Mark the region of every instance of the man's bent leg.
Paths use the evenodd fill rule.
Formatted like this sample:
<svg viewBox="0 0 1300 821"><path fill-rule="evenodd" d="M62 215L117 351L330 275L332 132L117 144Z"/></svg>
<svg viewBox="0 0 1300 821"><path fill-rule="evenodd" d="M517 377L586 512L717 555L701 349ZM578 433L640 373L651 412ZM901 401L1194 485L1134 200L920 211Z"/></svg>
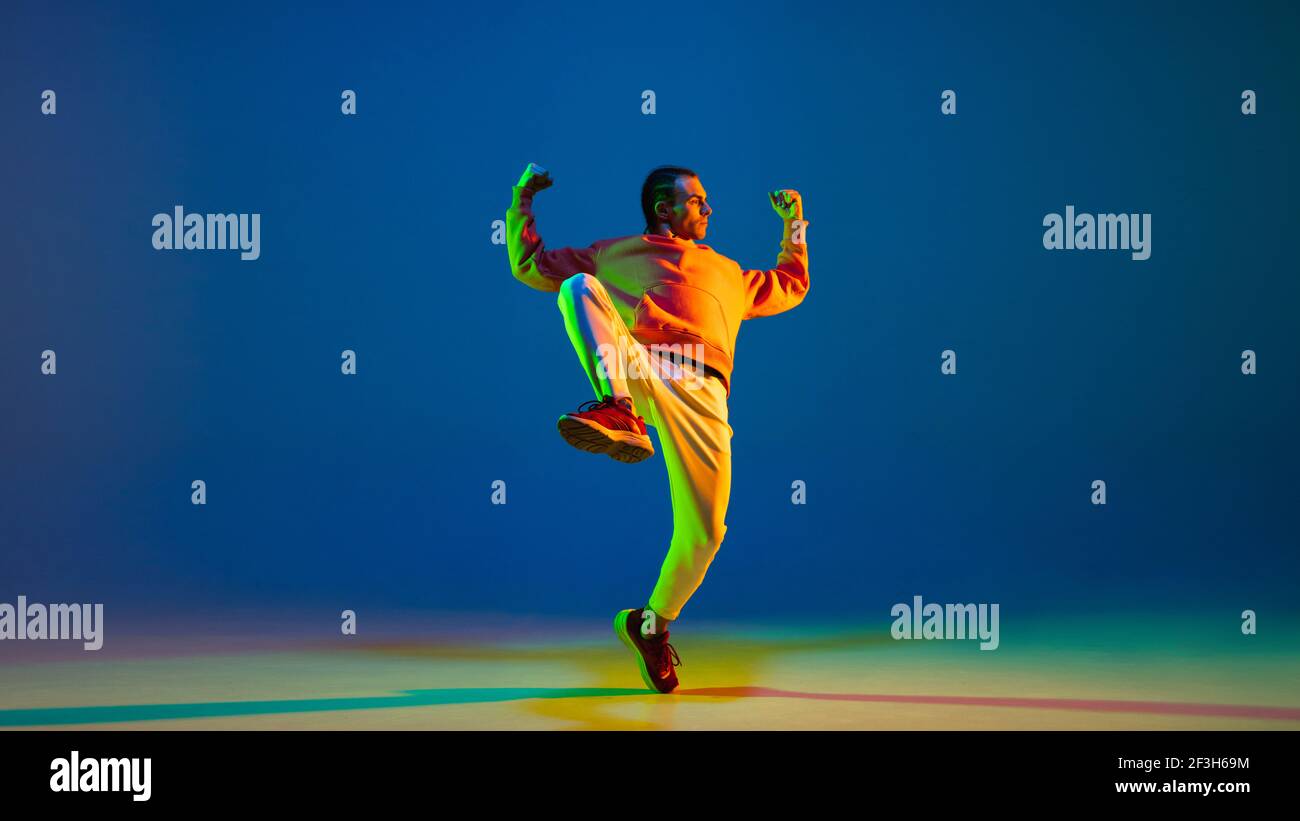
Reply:
<svg viewBox="0 0 1300 821"><path fill-rule="evenodd" d="M577 274L565 280L560 287L558 302L570 340L598 398L610 395L620 399L634 396L628 385L626 357L618 354L628 351L628 342L636 344L603 285L592 274Z"/></svg>
<svg viewBox="0 0 1300 821"><path fill-rule="evenodd" d="M731 428L727 421L726 389L715 377L692 384L687 378L661 382L656 400L655 423L670 482L674 523L671 545L649 603L649 609L664 619L676 620L687 601L700 585L725 535L725 520L731 485Z"/></svg>
<svg viewBox="0 0 1300 821"><path fill-rule="evenodd" d="M562 415L556 425L561 435L571 446L585 451L605 454L620 462L635 463L653 456L654 449L646 430L644 418L636 414L637 409L650 414L655 380L651 378L650 358L644 346L634 339L602 284L591 274L577 274L561 283L558 303L571 341L599 402L584 404L576 411Z"/></svg>

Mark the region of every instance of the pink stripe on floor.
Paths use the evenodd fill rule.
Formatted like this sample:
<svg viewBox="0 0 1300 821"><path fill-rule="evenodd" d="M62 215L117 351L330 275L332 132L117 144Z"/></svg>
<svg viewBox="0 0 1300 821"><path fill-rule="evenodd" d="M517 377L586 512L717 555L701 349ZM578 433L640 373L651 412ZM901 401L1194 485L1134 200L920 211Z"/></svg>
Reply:
<svg viewBox="0 0 1300 821"><path fill-rule="evenodd" d="M677 690L676 695L699 696L765 698L788 698L818 700L1017 708L1201 716L1212 716L1300 721L1300 708L1240 705L1183 703L1176 702L1006 697L904 695L800 692L763 687L717 687Z"/></svg>

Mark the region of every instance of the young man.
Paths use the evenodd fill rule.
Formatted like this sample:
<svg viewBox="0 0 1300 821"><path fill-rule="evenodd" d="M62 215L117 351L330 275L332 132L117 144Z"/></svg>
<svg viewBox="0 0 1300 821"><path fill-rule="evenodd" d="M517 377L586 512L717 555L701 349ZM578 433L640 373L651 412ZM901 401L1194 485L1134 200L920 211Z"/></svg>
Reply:
<svg viewBox="0 0 1300 821"><path fill-rule="evenodd" d="M669 478L673 515L673 539L647 606L618 612L614 630L635 655L645 684L665 694L677 688L680 659L669 641L668 627L700 584L727 531L724 521L731 485L731 458L727 403L736 340L741 320L780 313L800 304L810 287L801 198L793 189L770 192L769 199L785 226L776 268L749 271L702 243L713 211L698 176L687 168L667 166L652 170L642 187L641 204L646 223L644 234L599 241L586 248L545 249L532 212L533 195L553 184L546 170L529 163L515 188L506 221L510 261L515 277L533 288L559 293L559 305L570 338L598 398L559 418L558 431L574 447L631 463L654 455L644 417L657 431Z"/></svg>

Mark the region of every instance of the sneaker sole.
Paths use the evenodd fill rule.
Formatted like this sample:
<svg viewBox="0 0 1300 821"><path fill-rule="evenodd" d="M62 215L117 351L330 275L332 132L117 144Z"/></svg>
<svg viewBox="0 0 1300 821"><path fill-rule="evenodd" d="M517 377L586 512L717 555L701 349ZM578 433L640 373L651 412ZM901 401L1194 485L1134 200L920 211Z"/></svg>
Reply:
<svg viewBox="0 0 1300 821"><path fill-rule="evenodd" d="M648 688L659 694L666 694L656 687L649 672L642 654L636 646L628 633L627 626L628 618L633 611L629 609L621 611L614 617L614 628L616 633L625 646L631 651L637 660L642 679Z"/></svg>
<svg viewBox="0 0 1300 821"><path fill-rule="evenodd" d="M634 463L642 461L654 455L654 450L647 436L625 431L609 430L594 422L565 414L558 420L557 427L564 440L575 448L592 453L603 453L618 461L626 463Z"/></svg>

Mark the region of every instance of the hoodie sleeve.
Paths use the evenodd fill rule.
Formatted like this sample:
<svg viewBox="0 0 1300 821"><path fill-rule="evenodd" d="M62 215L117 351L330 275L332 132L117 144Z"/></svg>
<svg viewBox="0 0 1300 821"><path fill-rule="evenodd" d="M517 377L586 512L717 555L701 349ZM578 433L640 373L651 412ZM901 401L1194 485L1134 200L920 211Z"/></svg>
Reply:
<svg viewBox="0 0 1300 821"><path fill-rule="evenodd" d="M556 292L564 280L578 273L595 273L595 247L546 250L536 226L532 208L533 191L517 186L513 190L513 198L506 217L507 246L513 275L522 282L538 290Z"/></svg>
<svg viewBox="0 0 1300 821"><path fill-rule="evenodd" d="M783 238L776 268L768 270L744 270L743 274L748 306L742 319L774 315L795 307L803 301L810 285L807 243L796 244L792 241L794 220L786 220L784 226ZM805 219L805 231L809 222Z"/></svg>

